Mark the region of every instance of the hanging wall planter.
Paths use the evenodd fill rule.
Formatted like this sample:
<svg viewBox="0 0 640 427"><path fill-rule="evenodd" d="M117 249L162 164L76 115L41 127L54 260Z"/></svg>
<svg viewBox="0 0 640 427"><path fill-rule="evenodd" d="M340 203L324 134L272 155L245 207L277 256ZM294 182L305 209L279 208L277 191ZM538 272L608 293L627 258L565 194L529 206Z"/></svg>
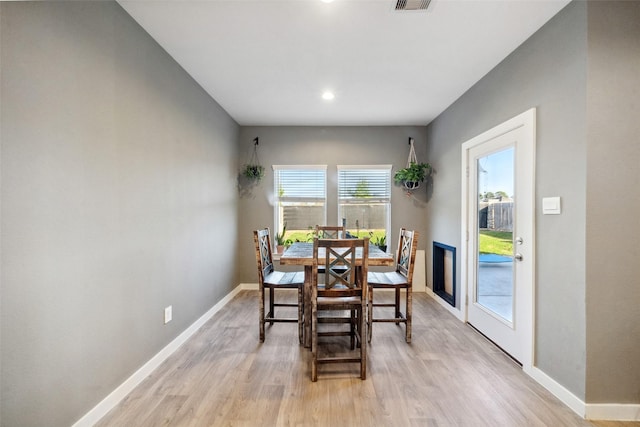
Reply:
<svg viewBox="0 0 640 427"><path fill-rule="evenodd" d="M420 185L431 173L432 169L430 163L418 163L414 147L414 142L413 138L409 138L410 151L406 167L397 171L394 176L394 180L396 184L403 185L408 194L420 187Z"/></svg>
<svg viewBox="0 0 640 427"><path fill-rule="evenodd" d="M242 171L242 175L247 179L256 183L261 181L265 174L265 168L259 162L257 153L257 149L259 138L257 137L253 140L254 144L254 147L252 155L248 163L244 167Z"/></svg>
<svg viewBox="0 0 640 427"><path fill-rule="evenodd" d="M426 163L410 163L406 168L398 170L395 174L394 177L395 182L404 186L407 190L411 191L419 188L421 184L431 172L431 166Z"/></svg>
<svg viewBox="0 0 640 427"><path fill-rule="evenodd" d="M243 175L250 180L254 180L259 182L264 176L265 170L263 166L258 164L247 164L243 171Z"/></svg>

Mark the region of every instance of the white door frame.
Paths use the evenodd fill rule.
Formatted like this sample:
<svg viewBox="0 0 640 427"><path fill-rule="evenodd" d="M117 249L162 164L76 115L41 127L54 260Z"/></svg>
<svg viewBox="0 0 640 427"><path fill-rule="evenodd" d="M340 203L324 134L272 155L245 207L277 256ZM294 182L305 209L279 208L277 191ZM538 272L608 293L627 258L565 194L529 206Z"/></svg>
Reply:
<svg viewBox="0 0 640 427"><path fill-rule="evenodd" d="M526 153L531 162L533 174L535 174L535 140L536 109L533 108L477 136L462 144L461 191L461 258L460 303L460 315L462 321L467 322L468 318L468 299L469 285L467 280L469 274L468 267L471 254L467 226L469 222L468 183L468 174L470 160L468 154L469 149L518 128L522 128L525 143L523 146L532 148L530 153ZM521 361L524 372L531 374L534 365L535 291L535 175L531 181L531 194L532 200L526 201L531 207L531 234L530 256L532 261L531 278L517 292L525 292L530 295L529 304L521 309L529 324L524 326L521 331L523 335L523 355Z"/></svg>

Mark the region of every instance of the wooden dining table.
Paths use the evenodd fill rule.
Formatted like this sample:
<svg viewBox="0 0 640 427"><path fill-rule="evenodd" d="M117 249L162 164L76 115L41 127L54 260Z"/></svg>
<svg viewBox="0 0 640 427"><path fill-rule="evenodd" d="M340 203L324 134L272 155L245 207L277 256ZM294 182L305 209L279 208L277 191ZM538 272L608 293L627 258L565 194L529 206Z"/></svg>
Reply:
<svg viewBox="0 0 640 427"><path fill-rule="evenodd" d="M304 334L303 340L305 348L311 347L311 283L313 263L313 243L309 242L295 242L288 248L284 252L280 257L279 261L281 265L300 265L304 266L305 272L304 276L305 278L303 296L304 294ZM385 252L374 245L370 245L369 249L368 262L368 266L392 266L395 262L393 255ZM361 262L362 258L361 252L356 251L356 263Z"/></svg>

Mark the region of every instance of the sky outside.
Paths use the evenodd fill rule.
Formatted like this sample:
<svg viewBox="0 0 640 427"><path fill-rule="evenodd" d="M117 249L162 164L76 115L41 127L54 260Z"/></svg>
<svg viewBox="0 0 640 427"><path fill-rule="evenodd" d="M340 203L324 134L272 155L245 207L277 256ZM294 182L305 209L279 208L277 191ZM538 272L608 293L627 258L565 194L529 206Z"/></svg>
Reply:
<svg viewBox="0 0 640 427"><path fill-rule="evenodd" d="M505 191L510 197L514 195L513 183L514 169L513 165L514 155L514 148L512 147L507 149L491 154L478 160L479 164L478 171L479 176L478 183L479 192L483 194L487 192L495 193L499 191Z"/></svg>

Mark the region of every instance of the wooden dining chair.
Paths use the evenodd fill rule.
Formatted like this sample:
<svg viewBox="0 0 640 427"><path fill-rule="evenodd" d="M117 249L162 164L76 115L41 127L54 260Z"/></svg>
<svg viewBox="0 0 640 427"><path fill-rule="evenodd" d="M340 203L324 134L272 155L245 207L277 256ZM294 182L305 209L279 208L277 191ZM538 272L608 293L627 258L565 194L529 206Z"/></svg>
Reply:
<svg viewBox="0 0 640 427"><path fill-rule="evenodd" d="M345 226L324 226L316 225L316 236L320 239L336 239L345 238ZM319 273L324 275L324 266L319 264ZM336 266L335 268L341 268Z"/></svg>
<svg viewBox="0 0 640 427"><path fill-rule="evenodd" d="M366 345L363 340L366 335L366 304L369 239L314 239L313 250L312 286L311 305L312 354L311 381L317 381L318 364L349 363L360 363L360 379L366 379ZM318 337L349 336L351 352L338 355L325 351L320 355ZM340 324L349 324L348 330L332 330L320 332L318 327L320 323L333 325ZM356 266L356 251L361 251L360 263ZM317 269L320 265L324 266L325 274L320 276ZM323 317L318 316L318 312L323 312ZM360 349L354 354L356 346Z"/></svg>
<svg viewBox="0 0 640 427"><path fill-rule="evenodd" d="M401 228L400 232L398 248L396 255L395 271L389 272L368 272L368 339L370 343L372 336L372 322L393 322L397 324L405 323L406 333L405 341L411 343L412 301L412 283L415 259L417 247L418 232ZM395 303L375 303L373 290L378 288L395 289ZM394 317L374 317L374 307L394 307ZM401 311L401 289L406 290L405 313Z"/></svg>
<svg viewBox="0 0 640 427"><path fill-rule="evenodd" d="M269 228L259 230L255 230L254 234L255 252L258 270L259 288L259 327L260 341L264 343L265 337L265 324L268 322L271 326L275 322L298 322L298 328L299 340L302 344L303 336L303 297L304 275L304 271L292 272L284 272L275 270L272 256L270 232ZM298 300L297 304L293 303L279 303L275 301L276 296L275 291L282 289L297 289L297 296ZM285 307L287 306L296 306L298 310L297 318L283 317L276 317L275 307ZM269 289L269 311L265 315L265 289Z"/></svg>
<svg viewBox="0 0 640 427"><path fill-rule="evenodd" d="M324 226L316 225L316 233L318 238L323 239L335 239L344 238L345 230L345 226Z"/></svg>

